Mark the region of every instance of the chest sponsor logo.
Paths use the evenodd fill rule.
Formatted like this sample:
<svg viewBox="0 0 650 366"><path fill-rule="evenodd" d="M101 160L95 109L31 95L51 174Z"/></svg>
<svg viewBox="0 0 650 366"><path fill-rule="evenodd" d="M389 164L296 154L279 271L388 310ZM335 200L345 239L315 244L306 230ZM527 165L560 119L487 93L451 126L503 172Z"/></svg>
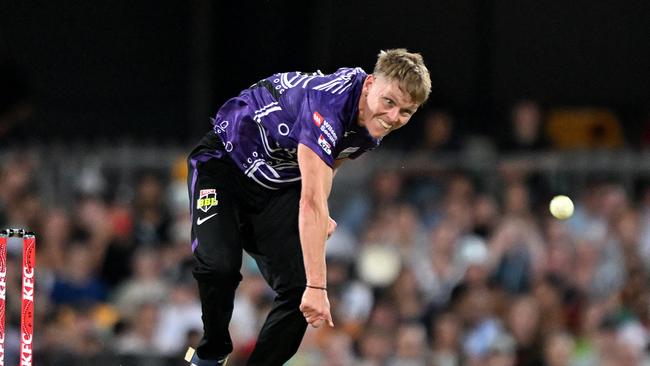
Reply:
<svg viewBox="0 0 650 366"><path fill-rule="evenodd" d="M321 134L318 139L318 143L321 148L329 155L331 155L331 145L327 142L322 134Z"/></svg>
<svg viewBox="0 0 650 366"><path fill-rule="evenodd" d="M360 149L360 147L349 147L341 151L337 157L338 159L345 158L354 153Z"/></svg>
<svg viewBox="0 0 650 366"><path fill-rule="evenodd" d="M218 202L215 189L204 189L200 190L200 194L197 203L197 208L202 211L206 212L214 206L218 205Z"/></svg>

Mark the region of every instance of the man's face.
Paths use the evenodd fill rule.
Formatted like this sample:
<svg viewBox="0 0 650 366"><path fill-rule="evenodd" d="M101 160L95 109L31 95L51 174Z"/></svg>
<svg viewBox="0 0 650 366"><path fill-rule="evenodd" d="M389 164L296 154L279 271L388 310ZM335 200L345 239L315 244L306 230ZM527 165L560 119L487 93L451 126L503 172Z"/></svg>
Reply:
<svg viewBox="0 0 650 366"><path fill-rule="evenodd" d="M369 75L364 82L359 108L359 124L365 127L373 138L380 138L385 136L389 133L405 125L418 108L418 104L414 103L409 94L400 89L397 81L388 79L381 76Z"/></svg>

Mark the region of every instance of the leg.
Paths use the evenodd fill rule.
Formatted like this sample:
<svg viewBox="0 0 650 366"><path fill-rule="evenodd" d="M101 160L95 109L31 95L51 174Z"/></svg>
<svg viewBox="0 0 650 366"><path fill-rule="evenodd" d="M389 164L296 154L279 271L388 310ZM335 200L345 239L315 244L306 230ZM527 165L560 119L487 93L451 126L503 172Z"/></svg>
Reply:
<svg viewBox="0 0 650 366"><path fill-rule="evenodd" d="M198 283L199 292L202 308L202 318L204 326L204 334L196 350L196 355L205 360L217 360L232 352L232 343L228 329L232 314L235 291L242 278L240 272L242 257L241 235L239 229L238 205L229 175L231 167L218 160L203 156L199 153L191 156L189 160L189 168L188 184L191 202L192 238L192 247L194 255L194 267L193 274Z"/></svg>
<svg viewBox="0 0 650 366"><path fill-rule="evenodd" d="M255 348L248 361L248 365L282 365L287 361L295 354L299 347L307 327L307 322L299 310L302 295L304 291L304 287L290 290L277 294L272 309L267 318L257 340Z"/></svg>
<svg viewBox="0 0 650 366"><path fill-rule="evenodd" d="M246 250L255 258L262 273L268 283L277 293L273 306L260 333L254 350L247 365L282 365L292 357L298 349L307 326L306 322L299 308L306 281L298 230L298 215L300 186L275 192L262 212L253 217L253 224L255 228L253 246L246 246Z"/></svg>

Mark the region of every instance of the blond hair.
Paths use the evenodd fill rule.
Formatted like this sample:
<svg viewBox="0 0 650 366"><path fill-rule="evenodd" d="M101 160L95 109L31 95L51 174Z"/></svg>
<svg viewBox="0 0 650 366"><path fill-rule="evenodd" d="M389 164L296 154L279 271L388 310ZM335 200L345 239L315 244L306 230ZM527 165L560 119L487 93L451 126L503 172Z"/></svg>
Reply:
<svg viewBox="0 0 650 366"><path fill-rule="evenodd" d="M374 75L380 75L398 81L400 89L408 93L412 99L414 103L421 105L428 99L431 89L431 82L429 72L424 63L423 58L419 53L411 53L401 47L400 49L383 50L378 54L378 58L374 70Z"/></svg>

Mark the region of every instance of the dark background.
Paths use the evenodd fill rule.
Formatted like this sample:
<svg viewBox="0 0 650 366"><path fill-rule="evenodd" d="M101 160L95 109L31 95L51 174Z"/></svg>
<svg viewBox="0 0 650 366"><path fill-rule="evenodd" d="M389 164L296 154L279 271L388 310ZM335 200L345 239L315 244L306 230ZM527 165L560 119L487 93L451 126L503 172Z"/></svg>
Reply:
<svg viewBox="0 0 650 366"><path fill-rule="evenodd" d="M189 143L209 129L209 118L221 103L255 81L274 72L294 70L331 72L341 66L360 66L370 72L379 49L402 47L421 52L432 74L434 89L428 108L441 106L452 110L462 132L489 134L505 127L505 109L520 97L536 98L546 107L594 105L612 108L623 121L627 135L638 133L650 107L650 3L644 0L616 1L572 1L528 0L514 2L481 0L433 1L318 1L310 2L266 1L110 1L106 0L47 2L2 0L0 10L0 109L19 100L30 100L36 111L21 128L24 137L40 139L57 138L108 139L127 136L151 143L160 140ZM416 136L417 127L399 135L405 138Z"/></svg>

